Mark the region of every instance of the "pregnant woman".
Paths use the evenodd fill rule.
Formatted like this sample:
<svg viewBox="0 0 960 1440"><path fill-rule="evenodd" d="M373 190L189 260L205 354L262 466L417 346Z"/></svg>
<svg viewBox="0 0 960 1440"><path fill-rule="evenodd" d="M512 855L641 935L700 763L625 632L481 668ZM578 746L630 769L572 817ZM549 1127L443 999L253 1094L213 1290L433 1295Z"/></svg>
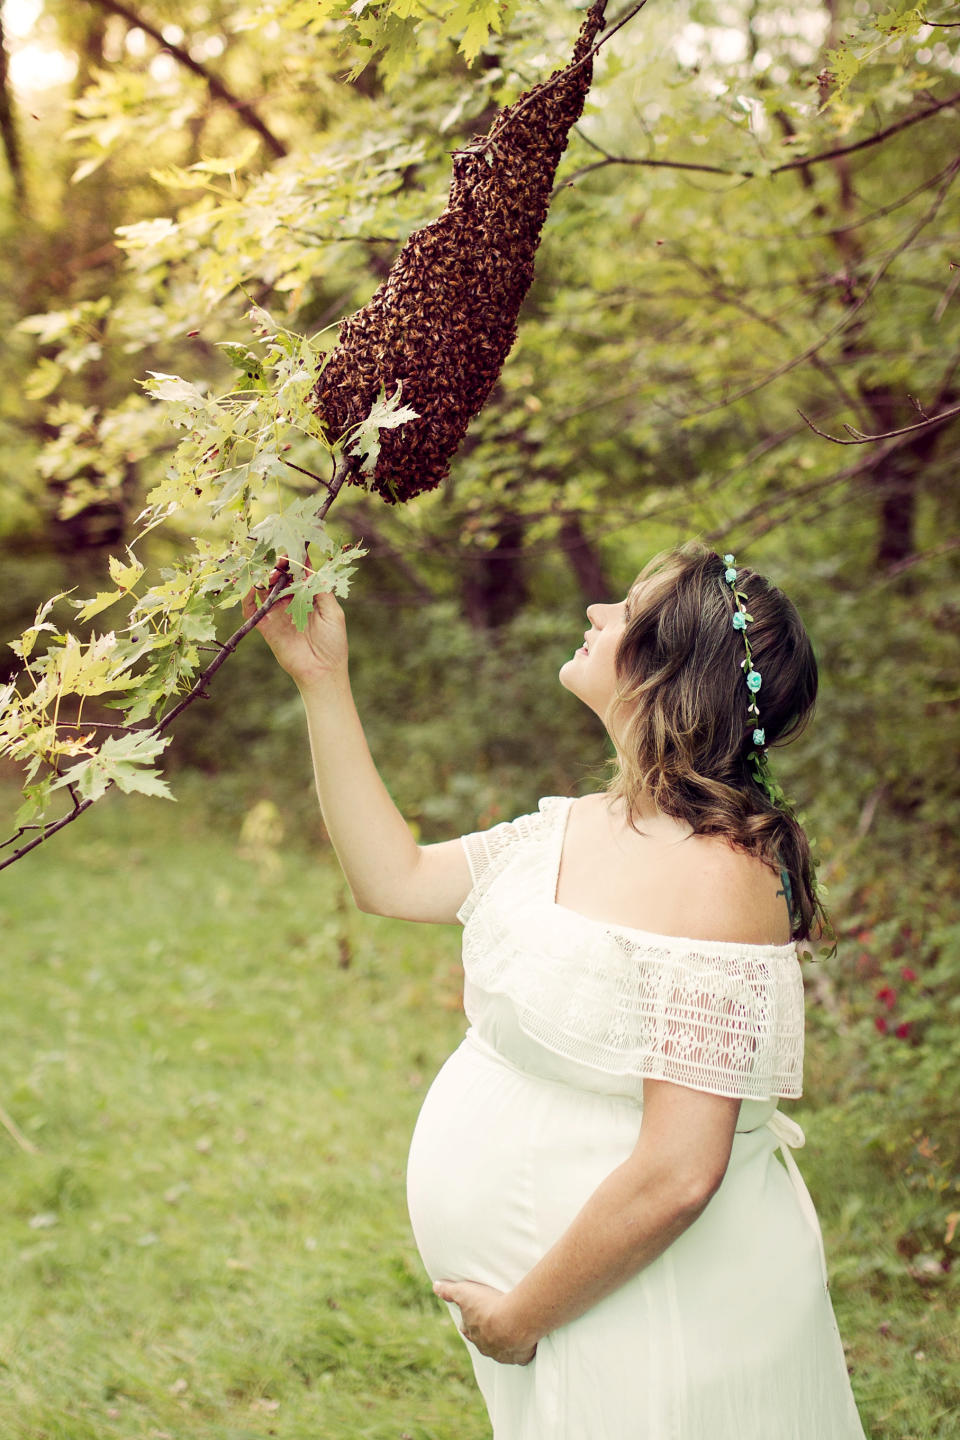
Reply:
<svg viewBox="0 0 960 1440"><path fill-rule="evenodd" d="M303 635L278 605L260 625L304 699L323 816L358 906L375 914L464 925L466 1038L435 1079L418 1119L408 1166L409 1211L424 1265L466 1340L497 1440L863 1440L828 1292L821 1234L812 1202L790 1152L804 1137L776 1102L802 1093L803 987L797 945L818 932L819 912L807 839L793 816L772 800L764 749L797 733L813 706L818 678L809 640L793 605L763 577L696 544L651 561L620 603L590 605L584 643L560 671L560 684L601 716L616 749L616 775L604 793L541 800L538 812L450 842L418 847L374 768L350 694L343 613L332 597L320 597Z"/></svg>

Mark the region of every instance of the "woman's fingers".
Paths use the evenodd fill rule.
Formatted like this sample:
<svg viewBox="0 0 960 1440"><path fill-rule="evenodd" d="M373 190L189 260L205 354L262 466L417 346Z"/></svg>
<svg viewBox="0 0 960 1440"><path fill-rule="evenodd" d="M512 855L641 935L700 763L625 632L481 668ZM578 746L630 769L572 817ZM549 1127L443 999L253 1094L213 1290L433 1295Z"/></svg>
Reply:
<svg viewBox="0 0 960 1440"><path fill-rule="evenodd" d="M278 557L277 561L270 574L268 582L271 589L280 579L282 575L289 575L289 557L285 554Z"/></svg>
<svg viewBox="0 0 960 1440"><path fill-rule="evenodd" d="M242 599L242 612L245 618L249 618L263 601L267 593L272 590L283 577L289 578L289 558L285 555L280 555L269 575L265 586L253 586Z"/></svg>

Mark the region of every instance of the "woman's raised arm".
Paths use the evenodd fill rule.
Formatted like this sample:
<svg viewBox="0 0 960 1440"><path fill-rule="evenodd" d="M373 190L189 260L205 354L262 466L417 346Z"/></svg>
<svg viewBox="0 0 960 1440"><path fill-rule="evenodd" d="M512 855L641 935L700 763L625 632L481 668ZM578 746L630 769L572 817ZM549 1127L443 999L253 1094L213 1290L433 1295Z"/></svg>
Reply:
<svg viewBox="0 0 960 1440"><path fill-rule="evenodd" d="M350 689L346 627L342 609L332 594L317 596L306 630L298 632L288 615L289 601L281 601L262 620L258 627L280 663L296 682L306 711L317 792L324 822L357 906L366 912L418 921L452 923L472 884L469 869L460 840L420 847L389 794L374 765ZM252 614L258 601L253 591L244 602L245 615Z"/></svg>

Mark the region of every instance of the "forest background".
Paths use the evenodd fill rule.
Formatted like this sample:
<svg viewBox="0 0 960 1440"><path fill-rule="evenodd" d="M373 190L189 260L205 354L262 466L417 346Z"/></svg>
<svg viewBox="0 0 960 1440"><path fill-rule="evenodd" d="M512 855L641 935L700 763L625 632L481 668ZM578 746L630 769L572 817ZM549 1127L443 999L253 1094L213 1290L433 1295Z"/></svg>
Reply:
<svg viewBox="0 0 960 1440"><path fill-rule="evenodd" d="M599 728L555 689L555 671L580 640L585 602L618 596L652 553L694 535L770 573L796 601L815 639L823 687L814 728L773 762L814 832L839 938L837 953L805 962L811 1027L803 1121L813 1141L805 1168L827 1228L834 1293L868 1433L899 1438L959 1435L955 1315L960 1213L960 925L956 905L960 791L956 758L960 376L960 12L956 5L654 0L602 50L587 108L565 155L517 346L441 489L401 507L356 487L341 494L328 522L333 544L364 546L348 601L355 686L375 756L400 806L426 839L472 829L597 783L604 753ZM398 1174L418 1094L458 1032L455 939L350 916L315 814L298 700L254 636L177 722L161 768L180 804L116 795L3 874L6 943L0 1100L7 1134L2 1244L12 1280L0 1306L3 1436L197 1435L483 1435L460 1350L439 1326L404 1229ZM138 540L144 506L184 480L177 442L228 393L271 403L270 331L303 366L336 341L336 321L369 298L406 236L443 208L453 151L567 55L578 18L571 5L402 0L343 8L326 0L5 0L0 7L0 208L1 631L37 658L52 639L58 724L111 722L110 697L64 665L70 633L138 628L105 601L164 588L165 671L140 718L169 711L238 616L182 577L252 520L312 507L322 451L309 434L212 503L179 495L166 521ZM23 805L12 763L2 774L3 840L59 798L42 766ZM97 773L129 788L161 789L150 749ZM218 1169L217 1134L229 1132L256 1162ZM297 1109L305 1076L326 1099L313 1123ZM9 649L0 684L25 668Z"/></svg>

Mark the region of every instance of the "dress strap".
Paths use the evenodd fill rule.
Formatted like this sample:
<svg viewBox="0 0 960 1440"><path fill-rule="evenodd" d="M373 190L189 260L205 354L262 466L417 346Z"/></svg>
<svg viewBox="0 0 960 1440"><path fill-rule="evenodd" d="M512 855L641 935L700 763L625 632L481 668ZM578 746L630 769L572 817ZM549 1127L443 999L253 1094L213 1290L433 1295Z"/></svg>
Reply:
<svg viewBox="0 0 960 1440"><path fill-rule="evenodd" d="M553 806L554 816L553 852L549 870L550 880L550 892L545 898L555 904L559 885L560 871L569 818L576 797L563 797Z"/></svg>
<svg viewBox="0 0 960 1440"><path fill-rule="evenodd" d="M802 1148L805 1144L805 1136L801 1127L791 1118L776 1109L766 1122L766 1128L770 1129L776 1139L801 1210L816 1237L820 1258L823 1281L825 1289L829 1288L826 1260L821 1228L814 1204L792 1153L792 1148Z"/></svg>

